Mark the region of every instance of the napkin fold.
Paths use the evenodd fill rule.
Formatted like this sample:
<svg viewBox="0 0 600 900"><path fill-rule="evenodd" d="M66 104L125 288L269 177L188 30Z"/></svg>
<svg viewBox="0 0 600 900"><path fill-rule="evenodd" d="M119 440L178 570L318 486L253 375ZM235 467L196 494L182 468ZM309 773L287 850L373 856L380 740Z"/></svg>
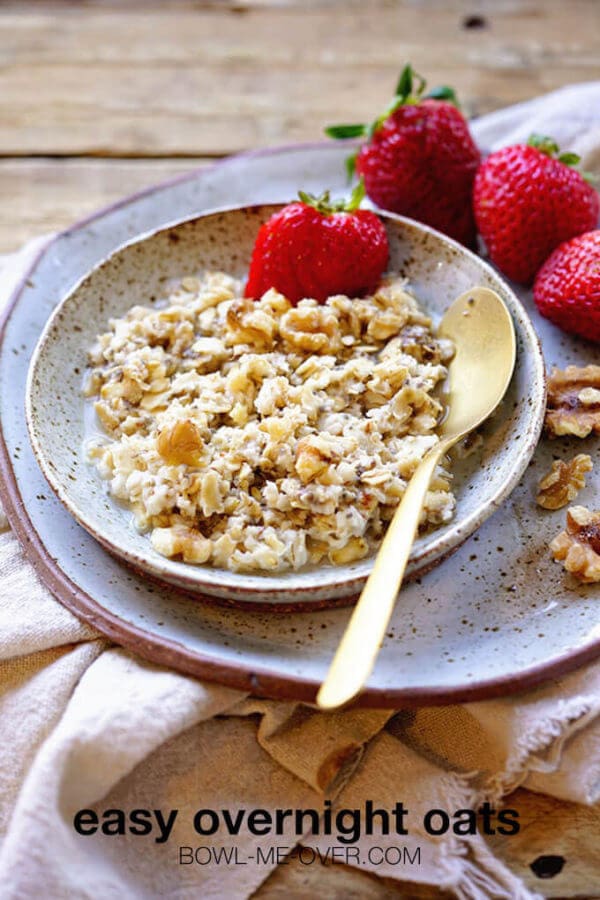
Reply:
<svg viewBox="0 0 600 900"><path fill-rule="evenodd" d="M115 646L60 605L41 583L0 510L0 881L3 897L30 898L43 889L52 898L244 898L266 896L277 866L276 848L292 869L309 865L310 856L349 865L405 885L433 885L463 899L592 896L600 871L591 836L600 829L600 663L595 663L520 696L460 705L409 710L356 710L323 714L301 704L261 700L152 665ZM553 134L564 148L582 153L586 168L600 170L600 83L573 86L474 121L475 138L488 150L526 138L531 131ZM244 824L233 840L221 831L200 836L192 827L197 810L279 810L314 810L320 821L315 835L307 826L300 838L286 819L281 834L255 836ZM77 810L135 809L177 811L169 840L156 842L158 824L151 835L78 835L72 819ZM486 801L495 810L501 803L520 811L522 829L516 836L429 834L423 824L428 810L479 809ZM345 846L336 829L326 834L327 813L364 808L368 800L384 812L403 802L411 825L409 835L356 834L357 857L340 858ZM0 304L45 239L0 262ZM242 864L180 864L180 848L204 848L203 854L234 846ZM542 880L534 873L541 857L558 859L560 872Z"/></svg>

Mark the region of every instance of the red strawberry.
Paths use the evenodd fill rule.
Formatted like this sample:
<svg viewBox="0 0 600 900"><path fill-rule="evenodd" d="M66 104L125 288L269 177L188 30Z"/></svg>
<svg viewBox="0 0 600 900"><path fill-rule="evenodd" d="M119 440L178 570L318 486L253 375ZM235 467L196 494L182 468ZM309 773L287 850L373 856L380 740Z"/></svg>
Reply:
<svg viewBox="0 0 600 900"><path fill-rule="evenodd" d="M473 198L475 218L491 259L505 275L517 282L529 284L544 261L559 244L596 226L599 213L599 199L596 191L573 166L579 162L579 157L571 153L559 154L559 148L551 139L532 134L528 144L506 147L490 155L481 165L476 175Z"/></svg>
<svg viewBox="0 0 600 900"><path fill-rule="evenodd" d="M353 297L362 295L375 289L388 262L389 250L386 229L374 212L357 209L365 193L362 181L353 192L349 202L330 203L328 191L318 198L299 192L301 202L290 203L260 227L252 255L245 296L258 299L269 287L279 290L294 304L307 297L323 302L331 295L344 294Z"/></svg>
<svg viewBox="0 0 600 900"><path fill-rule="evenodd" d="M448 88L437 88L424 98L425 81L406 65L397 86L395 97L385 113L368 128L363 125L331 126L325 130L330 137L339 138L367 136L367 141L349 162L350 172L355 166L358 173L364 177L367 195L380 207L417 219L468 245L474 244L475 232L471 201L473 180L480 161L480 154L470 134L467 122L457 107L454 92Z"/></svg>
<svg viewBox="0 0 600 900"><path fill-rule="evenodd" d="M576 237L560 245L550 256L539 271L534 284L534 299L541 314L563 329L600 344L600 230L594 230Z"/></svg>

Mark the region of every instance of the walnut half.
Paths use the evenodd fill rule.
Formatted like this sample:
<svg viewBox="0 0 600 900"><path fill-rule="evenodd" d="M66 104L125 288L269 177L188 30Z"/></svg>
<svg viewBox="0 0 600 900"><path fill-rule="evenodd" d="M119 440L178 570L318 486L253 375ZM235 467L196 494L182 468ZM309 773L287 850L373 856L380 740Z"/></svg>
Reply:
<svg viewBox="0 0 600 900"><path fill-rule="evenodd" d="M585 485L585 473L591 471L593 466L590 456L586 454L579 454L569 461L554 461L550 472L541 479L538 485L539 492L537 496L537 503L545 509L554 510L561 508L571 502Z"/></svg>
<svg viewBox="0 0 600 900"><path fill-rule="evenodd" d="M330 308L303 300L299 305L283 315L280 322L280 333L282 338L292 350L314 353L334 353L340 348L339 324L336 316Z"/></svg>
<svg viewBox="0 0 600 900"><path fill-rule="evenodd" d="M184 464L194 466L199 463L199 453L202 447L202 438L196 425L187 418L176 422L171 426L161 430L157 439L157 451L167 464L172 465Z"/></svg>
<svg viewBox="0 0 600 900"><path fill-rule="evenodd" d="M321 475L332 465L339 461L340 456L329 443L321 435L310 435L298 441L295 457L295 469L302 482L305 484Z"/></svg>
<svg viewBox="0 0 600 900"><path fill-rule="evenodd" d="M209 560L212 550L212 542L193 529L182 524L177 524L170 527L154 528L151 534L151 542L154 549L163 556L170 558L180 555L184 562L196 564L201 564Z"/></svg>
<svg viewBox="0 0 600 900"><path fill-rule="evenodd" d="M567 435L572 435L582 438L586 437L592 432L600 433L600 366L590 365L584 367L569 366L564 370L554 368L548 382L548 394L545 424L548 434L552 437Z"/></svg>
<svg viewBox="0 0 600 900"><path fill-rule="evenodd" d="M574 506L567 511L566 522L566 529L558 534L549 545L555 561L562 561L565 569L583 583L591 583L600 581L600 512L593 512L581 506Z"/></svg>

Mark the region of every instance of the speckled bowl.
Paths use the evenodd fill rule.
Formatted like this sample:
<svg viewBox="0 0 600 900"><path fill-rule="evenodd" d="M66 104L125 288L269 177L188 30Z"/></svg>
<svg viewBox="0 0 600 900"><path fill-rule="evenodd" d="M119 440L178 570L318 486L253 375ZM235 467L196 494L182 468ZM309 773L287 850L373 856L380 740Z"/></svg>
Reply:
<svg viewBox="0 0 600 900"><path fill-rule="evenodd" d="M86 351L111 317L121 315L134 304L146 304L164 295L167 281L208 267L244 277L258 227L279 207L272 205L221 210L147 234L120 248L88 274L54 311L37 345L30 367L26 396L27 421L33 449L47 480L71 515L107 549L137 569L183 589L226 600L276 604L289 609L289 604L320 603L357 595L370 571L372 558L341 567L322 565L276 576L241 575L208 566L194 566L159 556L146 537L134 530L131 513L111 500L95 469L85 461L83 453L85 403L82 394L82 374L86 365ZM460 545L502 502L521 478L537 443L543 419L545 395L544 366L537 338L524 309L510 288L479 257L442 235L410 219L382 214L390 242L390 272L404 275L428 312L438 321L453 298L476 284L488 286L500 293L513 316L518 340L517 367L505 399L485 425L483 451L453 464L456 515L451 523L419 538L414 545L407 574L413 576L433 566Z"/></svg>

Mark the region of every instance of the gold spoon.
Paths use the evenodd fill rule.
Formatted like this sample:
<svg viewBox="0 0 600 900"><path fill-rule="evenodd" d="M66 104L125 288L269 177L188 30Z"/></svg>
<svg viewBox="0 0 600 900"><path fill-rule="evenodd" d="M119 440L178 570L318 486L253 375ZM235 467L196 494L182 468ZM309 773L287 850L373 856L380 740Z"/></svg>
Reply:
<svg viewBox="0 0 600 900"><path fill-rule="evenodd" d="M361 689L371 672L400 587L417 529L421 511L432 475L439 461L457 441L479 425L493 412L506 392L515 365L516 345L514 326L503 300L490 288L476 287L458 297L445 313L438 330L438 335L452 339L456 352L449 366L450 393L448 399L449 413L440 428L440 440L425 456L415 471L385 535L373 568L354 610L326 677L317 695L317 705L323 709L335 708L352 699Z"/></svg>

